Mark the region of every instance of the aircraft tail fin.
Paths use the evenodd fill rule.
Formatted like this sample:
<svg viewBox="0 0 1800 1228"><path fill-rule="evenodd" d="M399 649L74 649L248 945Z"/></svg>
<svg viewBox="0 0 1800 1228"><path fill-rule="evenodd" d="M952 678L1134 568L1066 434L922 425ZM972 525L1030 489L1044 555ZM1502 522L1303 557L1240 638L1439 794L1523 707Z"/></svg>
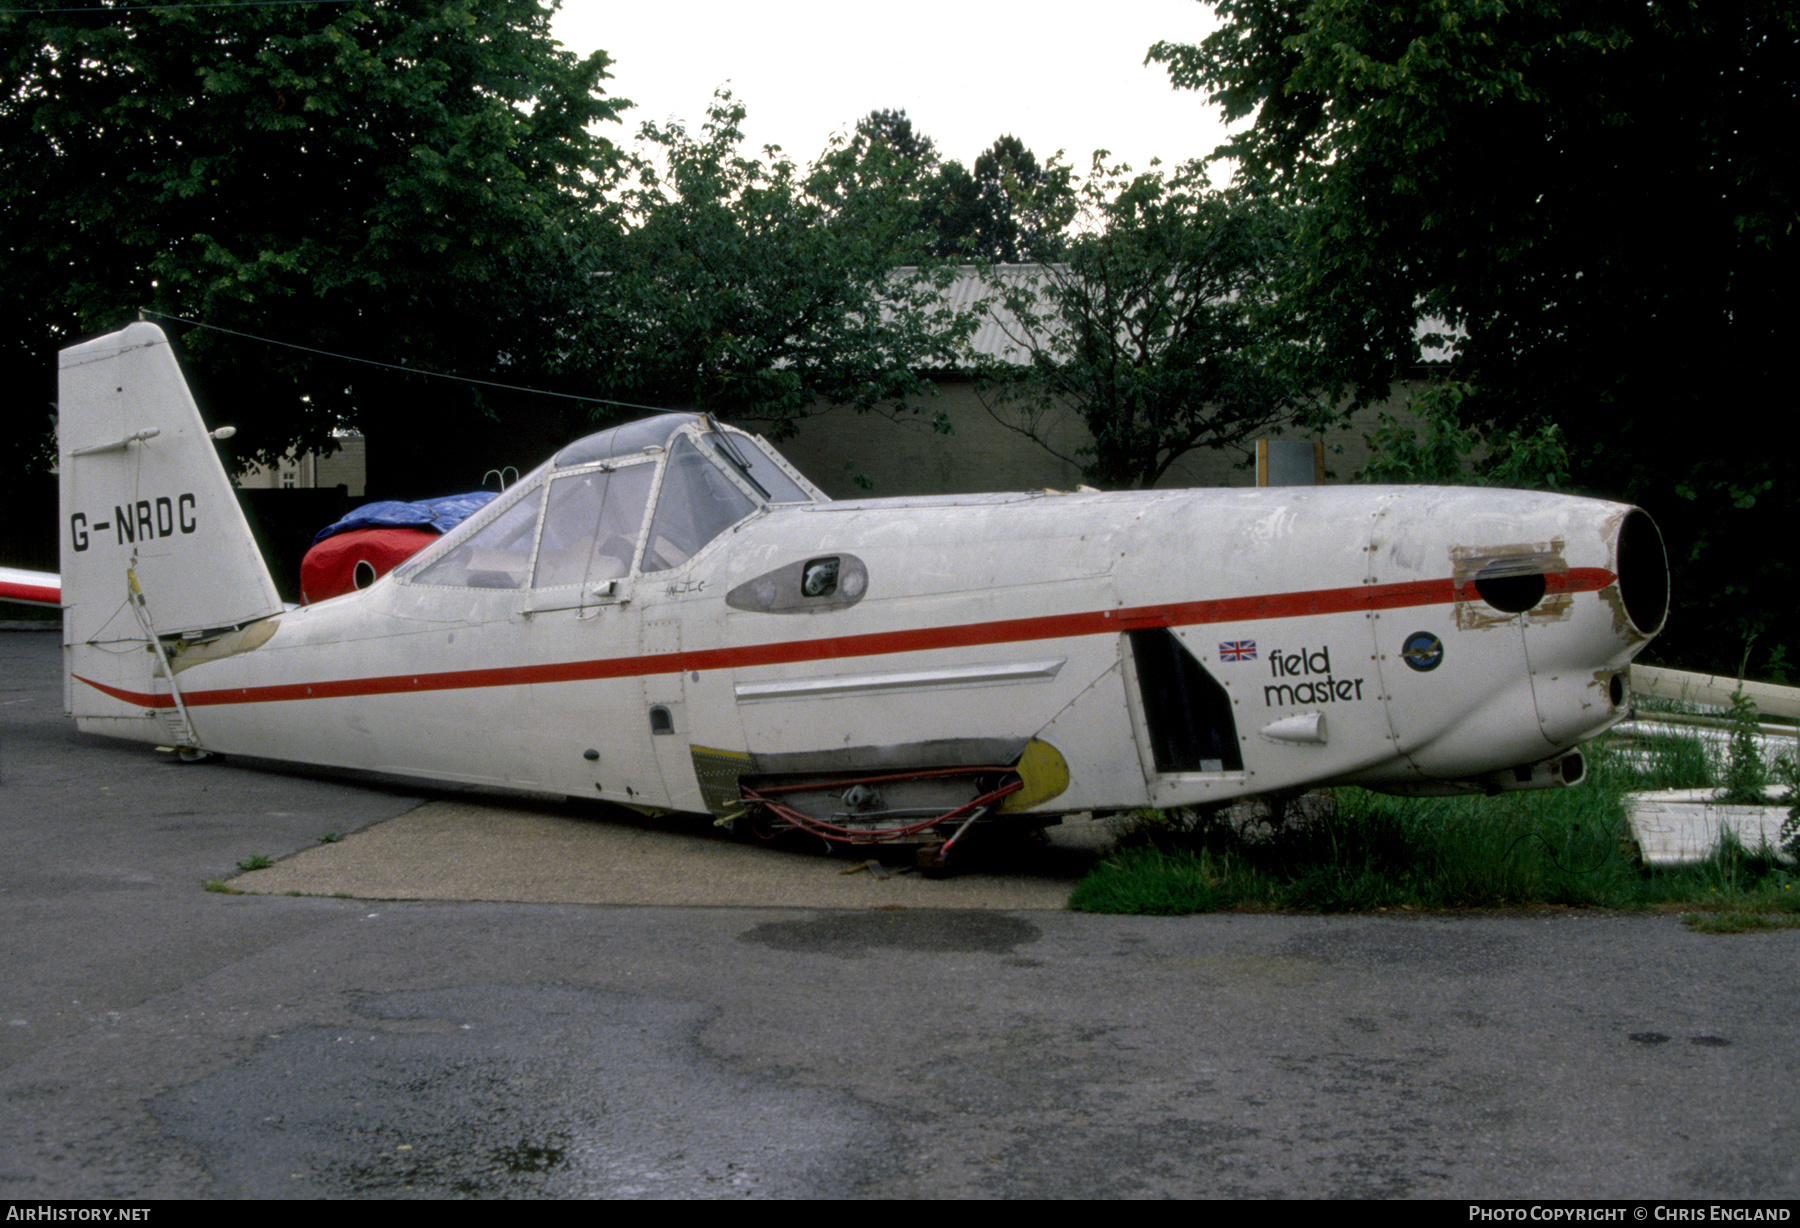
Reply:
<svg viewBox="0 0 1800 1228"><path fill-rule="evenodd" d="M140 322L64 350L60 355L59 446L62 593L69 710L82 723L118 735L195 745L169 665L169 648L277 614L283 606L168 339L157 325Z"/></svg>

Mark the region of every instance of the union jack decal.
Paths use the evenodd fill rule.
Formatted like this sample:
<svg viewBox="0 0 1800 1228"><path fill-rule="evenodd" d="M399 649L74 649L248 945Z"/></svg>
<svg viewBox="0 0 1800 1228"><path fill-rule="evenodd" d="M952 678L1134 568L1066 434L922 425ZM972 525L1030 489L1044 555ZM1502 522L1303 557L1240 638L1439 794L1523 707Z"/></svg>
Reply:
<svg viewBox="0 0 1800 1228"><path fill-rule="evenodd" d="M1221 642L1218 647L1219 658L1223 662L1244 661L1257 659L1256 642L1251 640Z"/></svg>

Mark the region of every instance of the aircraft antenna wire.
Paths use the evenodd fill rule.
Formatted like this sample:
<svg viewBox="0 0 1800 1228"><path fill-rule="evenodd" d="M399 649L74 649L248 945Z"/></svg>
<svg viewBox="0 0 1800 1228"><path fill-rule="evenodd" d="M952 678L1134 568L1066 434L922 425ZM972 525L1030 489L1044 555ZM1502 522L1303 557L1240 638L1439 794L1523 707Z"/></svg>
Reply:
<svg viewBox="0 0 1800 1228"><path fill-rule="evenodd" d="M622 401L588 395L565 393L458 375L329 351L231 329L197 320L159 312L145 308L139 308L140 315L187 325L320 356L411 374L421 375L474 385L547 397L661 413L685 413L689 411Z"/></svg>
<svg viewBox="0 0 1800 1228"><path fill-rule="evenodd" d="M169 3L68 7L44 6L0 9L0 15L36 15L74 13L117 13L153 10L179 10L236 7L248 8L259 7L289 7L316 4L346 4L355 0L184 0L178 3Z"/></svg>

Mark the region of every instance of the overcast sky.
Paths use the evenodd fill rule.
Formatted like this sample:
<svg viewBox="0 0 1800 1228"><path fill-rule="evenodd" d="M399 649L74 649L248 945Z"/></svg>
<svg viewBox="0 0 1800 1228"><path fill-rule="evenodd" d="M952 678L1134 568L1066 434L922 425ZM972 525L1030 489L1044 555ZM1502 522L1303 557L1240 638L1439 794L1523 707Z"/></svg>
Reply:
<svg viewBox="0 0 1800 1228"><path fill-rule="evenodd" d="M697 129L714 90L725 84L749 110L746 132L752 149L773 142L802 164L815 158L829 138L875 108L905 109L917 129L937 141L941 156L969 163L1004 132L1017 136L1042 159L1060 149L1083 170L1094 148L1105 148L1141 169L1153 155L1169 163L1210 153L1224 135L1217 112L1196 93L1173 91L1161 66L1143 64L1146 51L1157 39L1197 42L1213 24L1212 12L1194 0L1112 0L1107 4L1061 0L912 0L892 7L807 0L672 0L660 5L567 0L554 25L558 39L579 54L603 48L614 60L609 92L638 104L624 116L621 137L633 137L643 121L677 118Z"/></svg>

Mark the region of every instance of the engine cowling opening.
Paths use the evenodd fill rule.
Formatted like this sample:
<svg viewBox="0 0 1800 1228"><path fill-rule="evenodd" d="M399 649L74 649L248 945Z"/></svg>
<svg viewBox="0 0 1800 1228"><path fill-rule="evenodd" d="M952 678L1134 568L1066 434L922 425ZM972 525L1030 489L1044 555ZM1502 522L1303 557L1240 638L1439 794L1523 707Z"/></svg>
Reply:
<svg viewBox="0 0 1800 1228"><path fill-rule="evenodd" d="M1635 509L1626 516L1620 530L1617 553L1618 585L1627 616L1635 629L1647 636L1660 631L1667 616L1670 597L1670 581L1665 547L1659 529L1647 513Z"/></svg>

